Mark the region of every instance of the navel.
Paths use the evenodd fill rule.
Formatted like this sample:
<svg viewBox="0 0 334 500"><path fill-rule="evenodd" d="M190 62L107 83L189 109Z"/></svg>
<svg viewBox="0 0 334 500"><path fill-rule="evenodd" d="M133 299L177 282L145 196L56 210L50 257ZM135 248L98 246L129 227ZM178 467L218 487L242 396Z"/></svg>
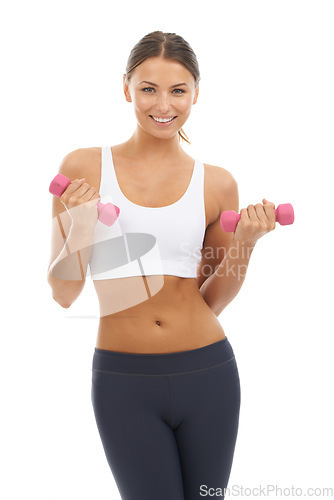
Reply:
<svg viewBox="0 0 334 500"><path fill-rule="evenodd" d="M161 324L161 322L157 320L156 323L159 327Z"/></svg>

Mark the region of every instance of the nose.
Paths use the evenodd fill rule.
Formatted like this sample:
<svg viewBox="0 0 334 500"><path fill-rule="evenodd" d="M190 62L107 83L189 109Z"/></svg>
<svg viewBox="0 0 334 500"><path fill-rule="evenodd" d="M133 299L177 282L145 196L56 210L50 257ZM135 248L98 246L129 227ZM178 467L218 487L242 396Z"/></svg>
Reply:
<svg viewBox="0 0 334 500"><path fill-rule="evenodd" d="M162 93L158 96L157 97L156 106L157 110L163 114L167 114L167 113L170 109L170 101L169 103L170 97L166 94Z"/></svg>

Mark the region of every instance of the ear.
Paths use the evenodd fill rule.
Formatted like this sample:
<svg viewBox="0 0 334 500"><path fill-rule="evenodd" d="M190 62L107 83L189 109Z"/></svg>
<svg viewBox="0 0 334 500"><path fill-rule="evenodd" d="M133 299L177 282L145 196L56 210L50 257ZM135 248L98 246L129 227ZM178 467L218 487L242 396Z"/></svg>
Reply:
<svg viewBox="0 0 334 500"><path fill-rule="evenodd" d="M195 92L194 101L193 99L193 104L196 104L199 92L199 85L198 85L196 90Z"/></svg>
<svg viewBox="0 0 334 500"><path fill-rule="evenodd" d="M128 83L126 81L126 76L127 75L123 74L123 86L124 94L126 98L127 102L132 102L131 96Z"/></svg>

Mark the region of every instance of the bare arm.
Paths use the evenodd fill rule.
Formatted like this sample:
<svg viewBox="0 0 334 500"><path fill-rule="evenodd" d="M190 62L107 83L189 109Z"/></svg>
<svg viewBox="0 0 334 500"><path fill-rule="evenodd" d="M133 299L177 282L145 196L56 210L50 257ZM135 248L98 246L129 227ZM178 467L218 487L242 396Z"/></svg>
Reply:
<svg viewBox="0 0 334 500"><path fill-rule="evenodd" d="M93 231L78 229L72 224L68 233L68 237L64 236L64 245L59 255L49 266L47 279L52 289L53 298L63 307L68 308L77 298L80 294L84 286L88 264L91 252L91 247L93 239Z"/></svg>
<svg viewBox="0 0 334 500"><path fill-rule="evenodd" d="M234 232L229 234L230 241L228 245L226 254L210 277L205 280L200 289L203 298L216 315L219 316L222 311L233 299L238 293L244 281L248 267L250 258L257 240L275 228L275 205L267 200L263 198L264 204L248 205L248 207L241 209L240 213L241 217ZM231 175L227 181L225 175L221 180L220 184L222 193L222 200L221 211L230 210L239 211L238 190L237 183ZM221 236L225 234L220 227L220 231L214 235L214 248L221 242L226 240L227 236Z"/></svg>
<svg viewBox="0 0 334 500"><path fill-rule="evenodd" d="M239 205L238 194L238 190L236 181L230 172L221 167L209 165L207 182L209 182L210 194L216 205L216 217L214 221L207 226L203 243L202 254L202 258L197 270L197 280L199 290L203 284L213 273L217 268L225 256L233 237L233 233L227 233L222 230L220 222L220 215L223 210L234 210L238 212Z"/></svg>
<svg viewBox="0 0 334 500"><path fill-rule="evenodd" d="M50 262L47 273L47 280L52 289L52 297L63 307L68 308L80 294L84 286L88 262L90 257L94 228L91 224L75 224L72 219L61 200L54 196L52 202L52 223L51 256ZM59 172L73 180L89 174L89 160L87 160L87 155L85 149L78 149L68 154L63 160L59 169Z"/></svg>
<svg viewBox="0 0 334 500"><path fill-rule="evenodd" d="M201 286L200 291L205 301L218 317L224 308L233 300L240 290L245 279L250 257L255 246L241 241L232 239L231 243L224 258L215 271Z"/></svg>
<svg viewBox="0 0 334 500"><path fill-rule="evenodd" d="M243 284L254 245L241 241L236 241L234 237L234 233L225 233L222 229L220 223L220 215L222 211L229 210L233 210L238 213L239 211L239 195L237 182L231 174L222 168L218 168L215 173L215 185L217 189L215 197L219 209L219 213L216 220L212 225L208 227L205 239L202 263L202 268L210 270L210 275L206 278L199 277L199 288L204 300L218 317L224 308L235 298Z"/></svg>

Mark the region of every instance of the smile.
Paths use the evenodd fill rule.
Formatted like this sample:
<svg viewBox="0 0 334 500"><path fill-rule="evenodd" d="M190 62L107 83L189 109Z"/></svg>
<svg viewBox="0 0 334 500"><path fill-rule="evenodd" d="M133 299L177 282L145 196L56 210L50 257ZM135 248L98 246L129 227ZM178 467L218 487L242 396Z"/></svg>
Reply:
<svg viewBox="0 0 334 500"><path fill-rule="evenodd" d="M164 118L154 117L151 114L150 117L158 126L167 126L174 121L175 118L177 118L177 116L172 117L163 119Z"/></svg>

